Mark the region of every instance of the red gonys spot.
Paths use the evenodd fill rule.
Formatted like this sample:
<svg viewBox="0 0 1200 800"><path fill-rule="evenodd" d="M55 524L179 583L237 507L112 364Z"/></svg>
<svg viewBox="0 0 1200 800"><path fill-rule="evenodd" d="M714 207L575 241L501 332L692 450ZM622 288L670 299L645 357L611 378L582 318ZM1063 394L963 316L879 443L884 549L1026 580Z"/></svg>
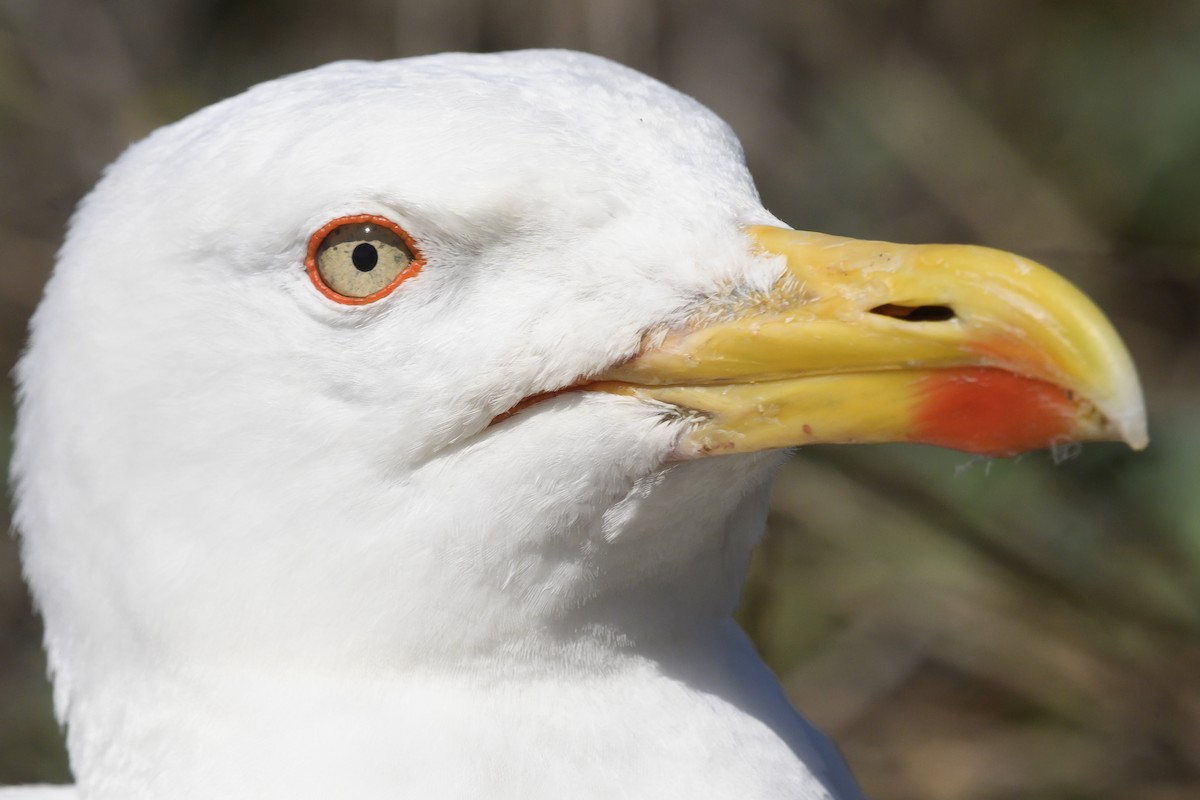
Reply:
<svg viewBox="0 0 1200 800"><path fill-rule="evenodd" d="M984 455L1009 456L1050 446L1067 438L1077 409L1067 390L1049 383L990 368L969 368L940 372L923 381L920 390L922 397L915 412L913 441Z"/></svg>

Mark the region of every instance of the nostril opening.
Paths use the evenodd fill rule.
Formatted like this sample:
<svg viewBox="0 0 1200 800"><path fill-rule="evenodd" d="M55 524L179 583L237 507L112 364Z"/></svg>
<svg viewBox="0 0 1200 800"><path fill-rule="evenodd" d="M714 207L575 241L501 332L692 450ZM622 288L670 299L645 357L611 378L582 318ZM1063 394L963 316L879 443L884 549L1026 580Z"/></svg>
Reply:
<svg viewBox="0 0 1200 800"><path fill-rule="evenodd" d="M954 310L947 306L933 305L908 306L888 303L871 309L871 313L887 316L909 322L937 322L950 320L956 317Z"/></svg>

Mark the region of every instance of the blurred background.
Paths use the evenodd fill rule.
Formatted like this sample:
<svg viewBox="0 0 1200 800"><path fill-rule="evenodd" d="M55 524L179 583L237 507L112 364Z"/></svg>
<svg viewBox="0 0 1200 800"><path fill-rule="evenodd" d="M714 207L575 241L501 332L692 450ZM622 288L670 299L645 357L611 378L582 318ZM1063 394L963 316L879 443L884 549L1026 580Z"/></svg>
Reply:
<svg viewBox="0 0 1200 800"><path fill-rule="evenodd" d="M1082 286L1111 314L1140 367L1150 407L1152 447L1137 455L1114 444L993 462L920 447L812 448L795 457L778 480L769 536L756 557L740 617L800 708L839 742L869 795L878 800L973 798L1162 800L1200 797L1200 96L1200 2L1104 0L738 0L0 0L0 365L11 368L71 209L123 147L160 125L265 79L337 59L380 59L446 50L484 51L549 46L591 50L656 76L712 107L740 133L767 207L797 227L896 241L970 241L1014 250L1049 264ZM69 779L63 747L52 717L37 620L21 583L14 542L0 534L0 784ZM0 392L0 425L11 426L10 391Z"/></svg>

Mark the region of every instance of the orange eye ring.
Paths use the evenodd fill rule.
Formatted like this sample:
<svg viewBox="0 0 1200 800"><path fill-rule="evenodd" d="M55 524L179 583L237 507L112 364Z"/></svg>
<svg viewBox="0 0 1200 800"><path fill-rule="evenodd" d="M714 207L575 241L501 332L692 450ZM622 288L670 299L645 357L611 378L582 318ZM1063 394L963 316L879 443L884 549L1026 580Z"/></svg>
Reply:
<svg viewBox="0 0 1200 800"><path fill-rule="evenodd" d="M418 274L425 264L424 256L410 235L398 225L386 217L369 214L356 214L337 218L326 223L313 233L309 240L305 265L310 279L319 292L331 300L345 305L364 305L372 303L390 294L402 283ZM403 241L412 255L409 264L385 286L376 291L361 297L342 294L330 287L322 276L318 263L318 255L321 245L329 234L341 227L349 224L373 224L384 228L396 235Z"/></svg>

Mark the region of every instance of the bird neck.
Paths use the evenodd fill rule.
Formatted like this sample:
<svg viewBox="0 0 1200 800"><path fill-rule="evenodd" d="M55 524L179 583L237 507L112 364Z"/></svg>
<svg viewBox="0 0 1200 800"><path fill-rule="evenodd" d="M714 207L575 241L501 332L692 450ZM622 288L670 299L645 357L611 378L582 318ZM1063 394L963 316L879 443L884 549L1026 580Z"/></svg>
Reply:
<svg viewBox="0 0 1200 800"><path fill-rule="evenodd" d="M760 758L790 763L805 734L740 630L728 619L702 635L622 649L622 655L584 668L582 660L572 660L561 672L510 670L498 659L486 669L482 660L452 672L434 669L385 670L363 665L351 674L295 670L275 672L191 667L128 682L89 697L89 712L98 724L70 729L73 763L86 796L97 798L283 796L290 798L393 795L416 796L479 796L490 785L512 786L511 796L536 797L566 796L585 785L607 786L613 766L631 786L612 785L607 795L626 796L645 788L647 780L690 773L699 768L691 740L748 742L746 754L732 754L714 779L734 780L727 767Z"/></svg>
<svg viewBox="0 0 1200 800"><path fill-rule="evenodd" d="M329 608L305 607L301 626L289 627L287 617L266 618L267 627L245 627L248 613L219 627L201 619L179 624L169 644L149 651L135 642L110 642L112 659L96 659L74 676L67 716L72 765L80 782L93 797L346 796L340 787L322 784L331 776L362 775L364 797L381 787L404 787L410 796L439 796L435 777L445 778L444 764L470 747L486 753L489 764L530 760L506 739L480 729L480 718L500 720L499 730L518 730L543 739L545 757L571 758L582 740L602 764L606 740L649 752L697 720L740 719L743 707L781 708L784 720L792 715L781 695L768 700L754 694L774 684L730 616L753 544L761 530L764 496L751 491L734 508L700 526L622 527L605 552L609 580L592 584L590 596L540 596L528 572L506 582L485 569L459 604L432 572L413 578L439 599L403 608L365 605L324 618ZM542 542L528 564L554 571ZM338 619L356 621L359 630L334 636ZM676 568L664 570L651 554L671 552ZM667 710L647 707L663 697L670 697ZM240 780L267 781L248 792ZM288 630L296 641L279 644ZM260 641L246 631L265 631Z"/></svg>

